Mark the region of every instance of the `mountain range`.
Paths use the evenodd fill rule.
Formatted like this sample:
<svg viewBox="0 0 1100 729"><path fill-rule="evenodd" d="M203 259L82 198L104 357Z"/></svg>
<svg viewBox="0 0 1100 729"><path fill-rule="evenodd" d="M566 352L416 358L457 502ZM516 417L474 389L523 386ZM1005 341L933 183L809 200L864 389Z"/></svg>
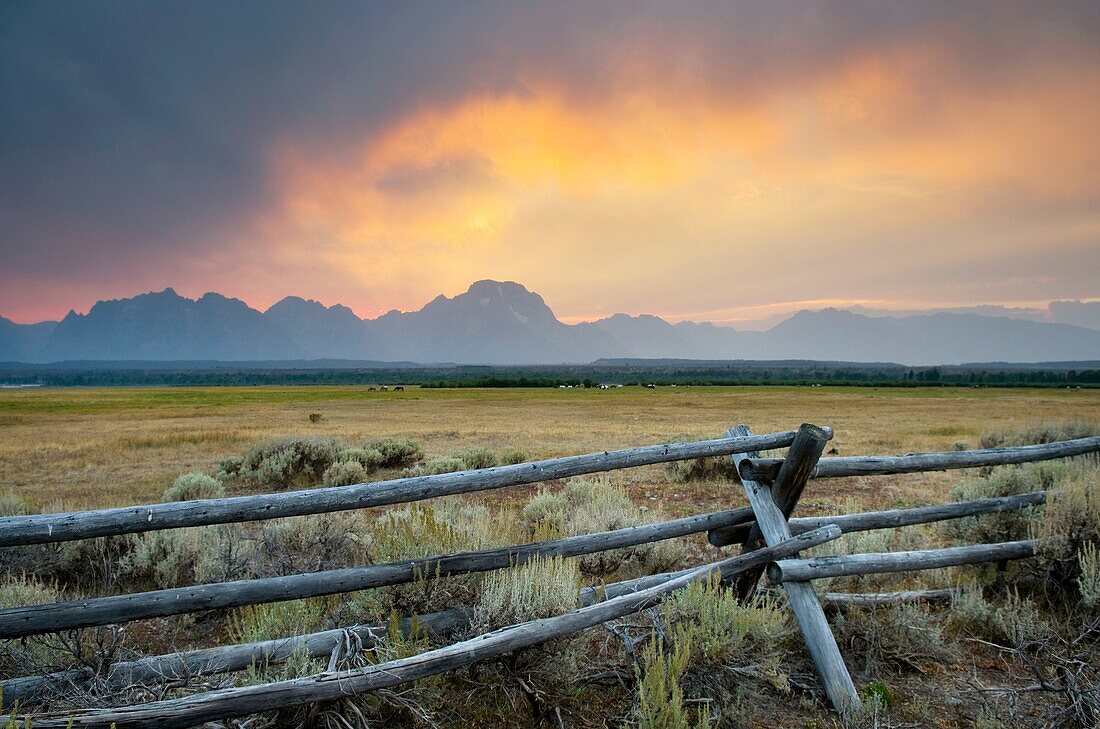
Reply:
<svg viewBox="0 0 1100 729"><path fill-rule="evenodd" d="M472 364L536 364L585 363L604 358L741 359L804 359L900 363L910 365L955 364L970 362L1032 362L1100 359L1100 332L1094 328L972 313L943 312L900 316L867 315L841 309L803 310L765 331L744 331L708 323L684 322L673 324L655 316L617 314L600 320L569 325L560 321L541 297L518 283L482 280L455 297L438 296L416 312L391 311L375 319L360 319L350 308L290 296L261 312L236 299L210 292L195 300L180 296L171 288L130 298L97 302L86 315L71 311L62 321L23 325L0 317L0 361L49 362L76 360L202 360L233 361L330 359Z"/></svg>

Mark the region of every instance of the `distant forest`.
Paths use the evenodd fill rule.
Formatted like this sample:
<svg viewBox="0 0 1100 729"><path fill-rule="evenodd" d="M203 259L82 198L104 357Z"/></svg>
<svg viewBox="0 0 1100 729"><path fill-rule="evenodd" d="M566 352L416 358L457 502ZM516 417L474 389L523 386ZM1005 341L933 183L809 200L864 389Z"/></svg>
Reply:
<svg viewBox="0 0 1100 729"><path fill-rule="evenodd" d="M0 386L171 386L410 385L432 388L485 388L623 385L831 385L891 387L943 386L970 387L1100 387L1100 363L1091 362L1041 365L1006 365L996 364L926 367L908 367L891 364L830 363L802 361L750 362L714 362L659 360L609 360L586 365L535 366L488 366L308 367L295 367L293 363L203 363L196 367L147 363L129 367L124 364L66 363L55 365L0 364Z"/></svg>

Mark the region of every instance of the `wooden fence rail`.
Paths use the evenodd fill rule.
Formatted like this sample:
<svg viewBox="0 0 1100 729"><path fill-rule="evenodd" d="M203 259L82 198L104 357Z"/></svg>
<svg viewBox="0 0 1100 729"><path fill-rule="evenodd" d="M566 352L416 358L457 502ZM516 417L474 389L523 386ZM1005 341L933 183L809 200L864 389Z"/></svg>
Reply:
<svg viewBox="0 0 1100 729"><path fill-rule="evenodd" d="M32 716L34 729L60 729L94 727L121 729L156 726L160 729L184 729L206 721L236 716L378 690L455 669L569 634L652 607L674 592L716 573L724 579L839 537L841 530L831 525L788 539L781 543L694 569L687 574L646 589L630 593L564 614L523 623L409 657L365 667L322 673L302 678L265 684L217 690L186 697L117 708L81 710L56 714L40 714Z"/></svg>
<svg viewBox="0 0 1100 729"><path fill-rule="evenodd" d="M1033 556L1036 544L1029 541L893 553L797 558L799 550L835 539L842 533L914 525L1041 505L1057 492L1042 492L920 507L830 516L790 518L809 479L991 466L1074 456L1100 451L1100 436L1035 446L903 455L819 458L832 430L805 424L797 430L754 436L743 425L729 430L724 438L565 457L518 465L349 486L59 514L0 518L0 547L313 514L395 504L637 466L730 454L740 475L750 506L633 527L528 544L342 569L186 587L0 610L0 639L185 613L354 591L446 576L513 567L538 555L572 557L706 532L715 547L741 543L741 554L709 565L581 590L578 611L517 625L400 660L263 685L232 688L137 706L25 716L35 727L182 726L385 688L480 661L651 607L669 594L716 571L744 597L754 594L761 570L785 590L807 646L834 706L843 713L860 703L821 606L847 607L952 599L952 589L861 595L833 594L820 599L810 586L813 579L933 568ZM80 686L95 678L116 686L243 669L255 661L284 662L296 649L321 656L350 632L368 644L378 636L378 627L356 626L263 642L222 646L114 664L100 677L85 668L0 681L5 700L40 697L60 686ZM471 612L461 608L422 617L422 626L440 633L469 625ZM790 446L785 459L760 459L755 451Z"/></svg>
<svg viewBox="0 0 1100 729"><path fill-rule="evenodd" d="M1064 458L1092 453L1100 450L1100 436L1044 444L965 451L955 451L909 454L897 456L863 456L821 458L810 478L829 478L896 474L1016 464ZM782 466L783 459L744 459L739 468L740 478L770 482L774 480Z"/></svg>
<svg viewBox="0 0 1100 729"><path fill-rule="evenodd" d="M834 577L925 570L995 561L1020 559L1035 556L1035 543L1029 540L991 544L983 544L927 550L908 551L889 553L871 553L784 560L778 561L769 567L769 576L775 583L799 582Z"/></svg>
<svg viewBox="0 0 1100 729"><path fill-rule="evenodd" d="M78 512L0 517L0 547L56 542L177 528L273 519L414 502L442 496L469 493L640 466L789 446L794 441L794 430L745 438L723 438L685 443L674 443L558 458L476 470L342 486L253 495L143 505Z"/></svg>
<svg viewBox="0 0 1100 729"><path fill-rule="evenodd" d="M523 563L537 556L572 557L690 535L751 518L751 511L748 507L542 542L478 551L433 556L390 563L273 577L205 584L121 595L18 607L0 610L0 638L10 638L194 612L344 593L411 582L421 579L501 569Z"/></svg>
<svg viewBox="0 0 1100 729"><path fill-rule="evenodd" d="M1015 510L1045 504L1048 499L1048 491L1039 491L1017 495L997 497L903 509L898 509L830 516L792 518L788 522L792 532L797 533L819 527L825 524L836 524L846 533L902 527L968 517L989 513ZM712 545L719 547L739 543L749 531L752 522L747 522L718 528L708 533L708 539Z"/></svg>

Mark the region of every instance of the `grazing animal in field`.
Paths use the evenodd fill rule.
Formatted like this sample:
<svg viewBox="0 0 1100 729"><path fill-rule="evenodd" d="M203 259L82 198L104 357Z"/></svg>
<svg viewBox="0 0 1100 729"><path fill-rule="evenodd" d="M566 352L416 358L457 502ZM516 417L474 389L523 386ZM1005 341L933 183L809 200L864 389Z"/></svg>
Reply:
<svg viewBox="0 0 1100 729"><path fill-rule="evenodd" d="M374 392L378 389L374 386L369 386L368 389L369 392Z"/></svg>
<svg viewBox="0 0 1100 729"><path fill-rule="evenodd" d="M389 390L388 386L384 385L380 387L380 390L384 392Z"/></svg>
<svg viewBox="0 0 1100 729"><path fill-rule="evenodd" d="M403 392L405 388L402 386L396 386L392 389L396 392L398 391L402 391Z"/></svg>
<svg viewBox="0 0 1100 729"><path fill-rule="evenodd" d="M656 385L654 384L647 384L646 387L648 389L656 389Z"/></svg>

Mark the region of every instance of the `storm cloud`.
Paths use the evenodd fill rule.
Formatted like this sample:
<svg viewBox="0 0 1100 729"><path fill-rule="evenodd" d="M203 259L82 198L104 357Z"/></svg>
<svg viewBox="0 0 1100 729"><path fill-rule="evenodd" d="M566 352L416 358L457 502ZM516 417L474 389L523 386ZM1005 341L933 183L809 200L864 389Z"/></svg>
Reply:
<svg viewBox="0 0 1100 729"><path fill-rule="evenodd" d="M567 318L623 311L736 321L738 312L818 301L920 305L1006 303L1100 296L1100 140L1100 7L1095 3L365 3L10 3L0 4L0 314L22 321L57 316L96 300L172 285L189 294L213 288L263 306L291 292L349 304L366 316L391 307L409 308L485 276L517 279L540 291ZM736 263L796 260L786 280L728 283Z"/></svg>

